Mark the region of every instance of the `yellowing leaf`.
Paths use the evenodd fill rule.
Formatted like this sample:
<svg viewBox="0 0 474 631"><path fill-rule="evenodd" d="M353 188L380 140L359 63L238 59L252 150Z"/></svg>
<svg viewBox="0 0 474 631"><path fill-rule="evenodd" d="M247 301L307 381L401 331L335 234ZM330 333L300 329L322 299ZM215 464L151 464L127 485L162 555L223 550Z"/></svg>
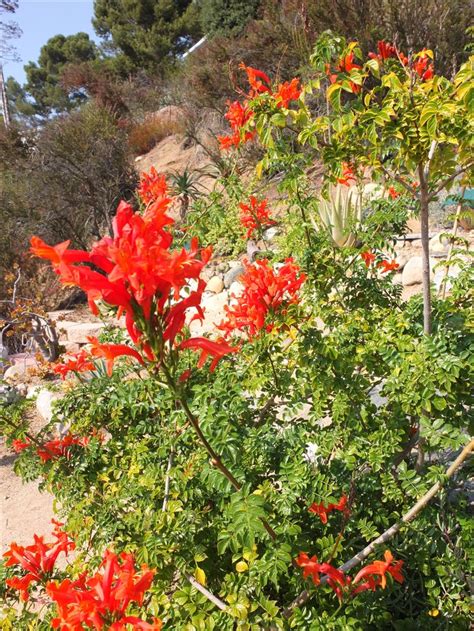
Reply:
<svg viewBox="0 0 474 631"><path fill-rule="evenodd" d="M249 566L248 565L245 561L239 561L236 565L235 567L237 572L242 573L247 571Z"/></svg>
<svg viewBox="0 0 474 631"><path fill-rule="evenodd" d="M203 569L198 566L195 571L194 574L195 579L202 585L205 586L206 584L206 575Z"/></svg>

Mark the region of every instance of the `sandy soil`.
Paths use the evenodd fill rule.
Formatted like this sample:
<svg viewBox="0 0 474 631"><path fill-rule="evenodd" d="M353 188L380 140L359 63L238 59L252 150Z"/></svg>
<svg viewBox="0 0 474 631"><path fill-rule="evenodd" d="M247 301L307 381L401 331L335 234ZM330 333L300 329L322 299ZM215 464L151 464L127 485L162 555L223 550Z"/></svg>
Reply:
<svg viewBox="0 0 474 631"><path fill-rule="evenodd" d="M13 472L13 466L16 456L6 445L4 439L0 437L0 555L8 549L10 543L14 541L21 545L28 545L33 542L33 534L44 535L48 539L52 529L51 520L54 515L53 510L53 499L50 494L39 492L37 481L25 483ZM40 430L42 420L35 415L30 418L30 426L33 432Z"/></svg>

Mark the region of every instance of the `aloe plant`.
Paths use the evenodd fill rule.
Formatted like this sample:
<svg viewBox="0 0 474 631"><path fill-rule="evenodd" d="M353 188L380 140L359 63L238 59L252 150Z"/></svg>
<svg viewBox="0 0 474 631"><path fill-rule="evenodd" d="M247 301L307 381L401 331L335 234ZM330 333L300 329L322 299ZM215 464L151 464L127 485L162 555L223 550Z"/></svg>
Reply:
<svg viewBox="0 0 474 631"><path fill-rule="evenodd" d="M312 223L316 230L320 230L322 228L327 230L334 244L338 247L342 247L353 246L356 241L356 236L353 231L354 228L361 219L363 203L363 195L357 187L349 187L345 185L338 184L330 187L328 193L328 198L324 197L320 195L317 201L317 207L319 218L319 223L313 216Z"/></svg>

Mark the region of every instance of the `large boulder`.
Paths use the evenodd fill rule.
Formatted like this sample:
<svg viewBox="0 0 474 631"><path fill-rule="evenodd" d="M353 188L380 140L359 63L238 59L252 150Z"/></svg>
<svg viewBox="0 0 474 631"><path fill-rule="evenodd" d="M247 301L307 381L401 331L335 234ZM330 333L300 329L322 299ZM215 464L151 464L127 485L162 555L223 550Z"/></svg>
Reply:
<svg viewBox="0 0 474 631"><path fill-rule="evenodd" d="M84 322L82 323L77 323L67 329L67 341L71 343L83 344L87 343L87 339L89 336L96 337L101 333L105 325L101 322Z"/></svg>
<svg viewBox="0 0 474 631"><path fill-rule="evenodd" d="M417 284L422 283L422 256L414 256L407 262L403 270L402 277L402 283L404 287L409 286ZM436 262L430 259L430 266L431 270L432 270Z"/></svg>
<svg viewBox="0 0 474 631"><path fill-rule="evenodd" d="M203 322L197 319L190 322L189 326L192 336L200 336L204 334L217 334L216 325L220 323L225 317L224 307L228 302L228 294L225 290L220 293L218 294L204 294L203 297L202 304L205 316Z"/></svg>
<svg viewBox="0 0 474 631"><path fill-rule="evenodd" d="M53 411L52 407L54 401L55 401L62 397L59 393L53 392L45 388L43 388L38 391L36 401L36 407L37 411L42 418L48 423L50 422L52 417Z"/></svg>

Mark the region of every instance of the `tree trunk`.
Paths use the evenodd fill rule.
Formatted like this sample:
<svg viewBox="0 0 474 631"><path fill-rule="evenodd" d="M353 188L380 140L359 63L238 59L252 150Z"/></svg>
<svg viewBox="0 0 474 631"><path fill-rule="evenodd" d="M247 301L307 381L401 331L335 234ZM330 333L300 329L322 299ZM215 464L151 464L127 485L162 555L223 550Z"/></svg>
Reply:
<svg viewBox="0 0 474 631"><path fill-rule="evenodd" d="M422 273L423 295L423 311L424 333L429 336L432 330L431 313L430 268L429 243L429 211L428 192L425 183L421 183L420 198L421 239L422 245Z"/></svg>

